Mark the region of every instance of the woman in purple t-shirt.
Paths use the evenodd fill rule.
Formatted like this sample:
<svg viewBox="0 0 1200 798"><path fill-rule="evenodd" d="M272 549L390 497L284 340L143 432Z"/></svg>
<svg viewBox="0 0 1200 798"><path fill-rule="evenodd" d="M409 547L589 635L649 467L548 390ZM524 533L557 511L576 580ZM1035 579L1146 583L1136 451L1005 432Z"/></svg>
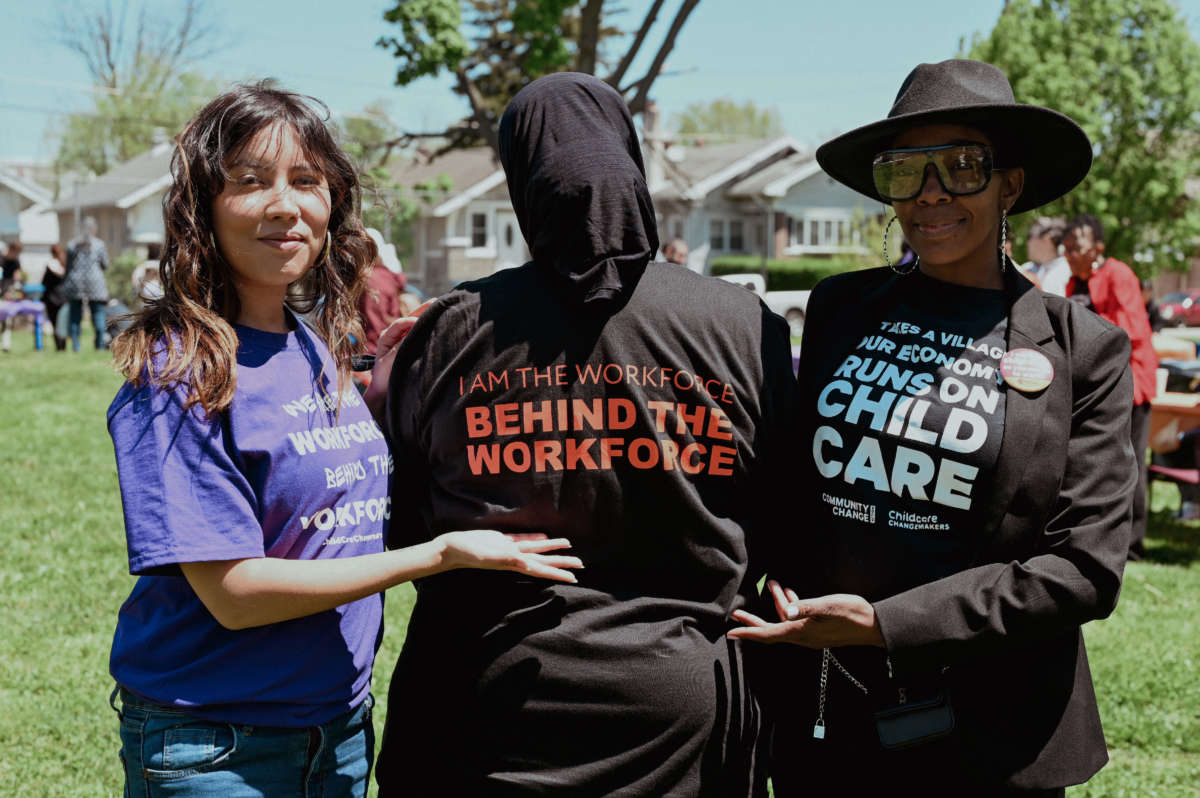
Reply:
<svg viewBox="0 0 1200 798"><path fill-rule="evenodd" d="M379 397L361 397L349 386L349 364L362 337L355 308L374 250L358 218L358 179L309 99L261 85L239 87L213 100L185 127L172 160L173 184L164 203L165 231L161 299L151 300L114 346L116 363L128 379L108 410L125 516L130 571L140 577L120 611L109 667L118 685L126 795L365 795L373 753L369 681L381 630L383 589L419 577L460 567L508 570L569 582L578 559L545 552L568 546L565 540L515 540L494 531L456 531L420 545L385 552L392 459L367 406ZM381 337L381 352L396 345L404 327L394 327ZM301 323L294 312L311 313L311 324ZM387 385L386 373L376 373L375 386Z"/></svg>

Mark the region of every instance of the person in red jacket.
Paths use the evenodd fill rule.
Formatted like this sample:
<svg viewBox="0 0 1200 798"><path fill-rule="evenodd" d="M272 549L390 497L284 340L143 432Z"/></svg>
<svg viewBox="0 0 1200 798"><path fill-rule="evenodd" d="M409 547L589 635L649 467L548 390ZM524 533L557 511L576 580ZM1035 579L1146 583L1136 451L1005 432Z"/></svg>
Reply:
<svg viewBox="0 0 1200 798"><path fill-rule="evenodd" d="M1065 254L1073 275L1067 286L1067 296L1088 306L1103 318L1122 328L1129 336L1132 346L1130 362L1134 381L1134 404L1132 409L1131 436L1139 468L1138 488L1134 498L1129 559L1142 559L1147 512L1147 469L1145 455L1148 441L1151 401L1156 395L1155 372L1159 364L1152 343L1152 331L1143 301L1139 279L1127 264L1105 255L1104 227L1096 217L1084 213L1072 221L1064 241Z"/></svg>
<svg viewBox="0 0 1200 798"><path fill-rule="evenodd" d="M396 319L409 314L405 313L400 298L407 286L407 281L393 248L389 248L379 231L366 227L366 233L375 243L378 254L367 279L367 285L359 301L359 309L365 337L365 351L370 354L376 354L379 336Z"/></svg>

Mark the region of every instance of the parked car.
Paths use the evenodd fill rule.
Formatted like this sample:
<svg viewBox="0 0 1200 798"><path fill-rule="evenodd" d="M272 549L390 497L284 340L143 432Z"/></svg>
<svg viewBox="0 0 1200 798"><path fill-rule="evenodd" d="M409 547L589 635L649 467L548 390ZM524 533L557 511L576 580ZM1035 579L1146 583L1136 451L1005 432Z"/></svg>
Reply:
<svg viewBox="0 0 1200 798"><path fill-rule="evenodd" d="M1156 301L1161 318L1167 326L1200 326L1200 290L1187 290L1168 294Z"/></svg>
<svg viewBox="0 0 1200 798"><path fill-rule="evenodd" d="M782 316L788 323L794 338L802 336L810 290L766 291L764 278L760 274L750 273L742 274L720 275L721 279L740 285L760 296L769 309Z"/></svg>

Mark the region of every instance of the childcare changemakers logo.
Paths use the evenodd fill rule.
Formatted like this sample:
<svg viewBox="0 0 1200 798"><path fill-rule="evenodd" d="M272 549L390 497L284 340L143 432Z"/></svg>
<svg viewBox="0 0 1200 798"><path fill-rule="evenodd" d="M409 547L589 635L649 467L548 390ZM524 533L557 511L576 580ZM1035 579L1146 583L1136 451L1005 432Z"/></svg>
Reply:
<svg viewBox="0 0 1200 798"><path fill-rule="evenodd" d="M1001 411L997 377L1003 349L986 341L976 341L964 335L928 329L906 321L884 321L876 334L865 336L818 393L816 410L823 422L814 433L811 453L819 474L826 479L901 498L969 511L979 467L966 461L984 446L999 423L992 418ZM906 529L932 531L949 528L937 515L888 514L888 525ZM827 500L840 516L871 523L862 512Z"/></svg>
<svg viewBox="0 0 1200 798"><path fill-rule="evenodd" d="M612 469L622 462L641 470L657 469L718 477L732 476L738 453L732 423L724 408L735 401L732 385L722 380L667 366L593 363L481 372L459 380L459 395L480 401L465 405L464 416L467 439L466 456L473 475L489 474ZM637 400L625 397L535 399L492 403L488 397L500 391L507 397L524 388L533 392L577 384L610 393L632 386L672 398Z"/></svg>

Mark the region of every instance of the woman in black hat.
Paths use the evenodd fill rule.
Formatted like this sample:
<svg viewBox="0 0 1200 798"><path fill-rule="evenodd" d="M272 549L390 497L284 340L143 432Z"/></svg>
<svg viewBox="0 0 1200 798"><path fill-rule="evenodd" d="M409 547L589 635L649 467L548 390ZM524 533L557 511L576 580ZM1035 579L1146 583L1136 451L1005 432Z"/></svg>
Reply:
<svg viewBox="0 0 1200 798"><path fill-rule="evenodd" d="M772 772L776 795L819 794L856 795L908 785L928 795L1062 795L1064 786L1088 780L1108 759L1079 626L1111 613L1119 593L1136 472L1127 429L1132 396L1128 338L1120 329L1022 279L1003 251L1008 214L1035 208L1066 193L1087 174L1091 145L1078 125L1053 110L1015 103L1005 75L987 63L954 60L918 66L906 80L887 119L841 135L818 150L817 159L830 176L891 206L917 262L846 274L822 282L811 298L799 373L804 497L792 555L774 565L770 591L774 623L739 610L735 638L797 644L761 651L775 727Z"/></svg>

